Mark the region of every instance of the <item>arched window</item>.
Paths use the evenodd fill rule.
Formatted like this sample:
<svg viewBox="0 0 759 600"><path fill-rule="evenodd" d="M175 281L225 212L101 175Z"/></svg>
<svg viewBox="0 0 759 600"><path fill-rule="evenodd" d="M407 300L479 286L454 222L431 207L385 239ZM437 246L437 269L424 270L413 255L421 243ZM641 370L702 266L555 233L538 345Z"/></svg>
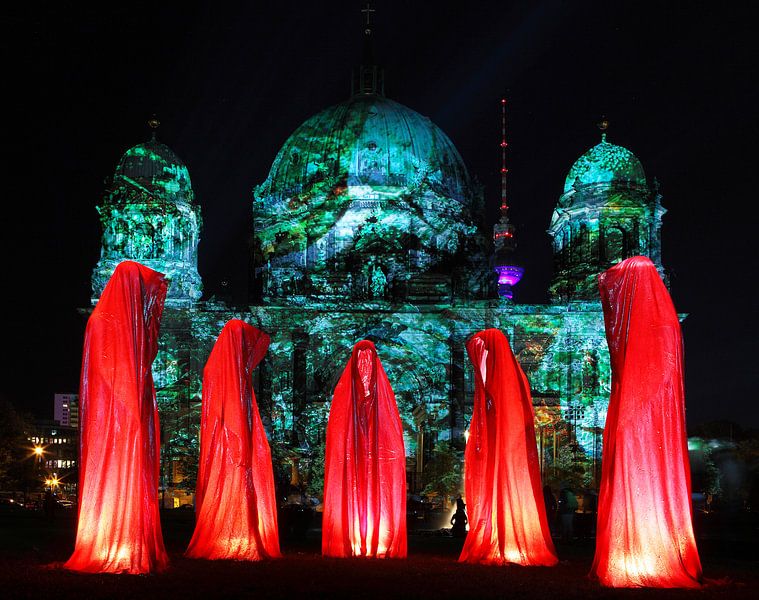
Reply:
<svg viewBox="0 0 759 600"><path fill-rule="evenodd" d="M154 258L155 250L154 231L152 226L149 223L143 222L135 226L132 238L132 257L139 259L147 259Z"/></svg>
<svg viewBox="0 0 759 600"><path fill-rule="evenodd" d="M627 258L628 254L627 234L623 228L617 225L606 228L604 239L605 243L604 251L606 260L611 263L616 263Z"/></svg>
<svg viewBox="0 0 759 600"><path fill-rule="evenodd" d="M590 260L590 239L588 227L584 222L580 226L575 238L574 244L574 254L577 260L582 262L586 262Z"/></svg>
<svg viewBox="0 0 759 600"><path fill-rule="evenodd" d="M407 268L410 270L420 266L421 258L421 244L418 236L411 234L405 236L402 243L407 256Z"/></svg>
<svg viewBox="0 0 759 600"><path fill-rule="evenodd" d="M123 255L127 244L128 230L128 224L123 219L117 218L112 223L111 227L112 231L108 245L113 253L119 255Z"/></svg>

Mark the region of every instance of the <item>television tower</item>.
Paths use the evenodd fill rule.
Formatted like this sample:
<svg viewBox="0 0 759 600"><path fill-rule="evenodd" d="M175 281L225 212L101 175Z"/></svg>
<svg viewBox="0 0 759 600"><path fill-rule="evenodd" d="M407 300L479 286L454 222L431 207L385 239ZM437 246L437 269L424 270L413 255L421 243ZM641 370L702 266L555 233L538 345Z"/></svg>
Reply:
<svg viewBox="0 0 759 600"><path fill-rule="evenodd" d="M501 298L512 300L513 296L513 288L521 279L524 273L524 268L514 264L513 255L516 248L515 228L510 222L508 216L507 181L508 169L506 165L506 150L508 145L506 138L506 98L501 98L502 121L501 156L502 160L501 173L501 189L500 218L493 228L493 238L495 250L494 259L494 268L498 275L498 293Z"/></svg>

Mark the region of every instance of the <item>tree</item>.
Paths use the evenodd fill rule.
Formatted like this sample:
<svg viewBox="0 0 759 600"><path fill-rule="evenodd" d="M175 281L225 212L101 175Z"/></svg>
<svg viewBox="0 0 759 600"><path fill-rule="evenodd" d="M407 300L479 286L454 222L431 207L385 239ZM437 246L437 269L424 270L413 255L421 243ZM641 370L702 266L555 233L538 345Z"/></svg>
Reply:
<svg viewBox="0 0 759 600"><path fill-rule="evenodd" d="M11 403L4 398L0 398L0 489L9 490L20 490L25 489L34 476L34 459L31 455L31 448L26 436L31 427L29 418L19 414Z"/></svg>
<svg viewBox="0 0 759 600"><path fill-rule="evenodd" d="M463 461L462 452L457 450L447 440L437 443L432 457L425 470L424 474L426 485L422 494L433 494L441 496L444 500L444 506L447 506L447 497L460 493L462 482L462 465Z"/></svg>
<svg viewBox="0 0 759 600"><path fill-rule="evenodd" d="M310 457L307 475L307 486L306 491L310 496L323 499L324 485L325 441L321 440L313 450Z"/></svg>

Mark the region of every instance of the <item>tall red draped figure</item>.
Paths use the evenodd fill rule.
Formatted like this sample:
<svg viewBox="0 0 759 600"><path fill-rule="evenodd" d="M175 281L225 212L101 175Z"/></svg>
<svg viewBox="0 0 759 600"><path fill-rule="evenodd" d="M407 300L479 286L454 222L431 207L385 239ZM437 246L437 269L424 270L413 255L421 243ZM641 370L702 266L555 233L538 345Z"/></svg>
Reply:
<svg viewBox="0 0 759 600"><path fill-rule="evenodd" d="M110 573L125 572L137 574L163 570L168 562L160 528L158 494L159 452L159 424L151 367L156 355L159 327L167 286L163 275L135 262L125 261L117 266L89 319L86 327L80 387L80 469L78 523L75 551L63 567L76 571Z"/></svg>
<svg viewBox="0 0 759 600"><path fill-rule="evenodd" d="M201 444L196 499L197 518L194 533L186 553L187 557L211 559L256 560L280 557L275 492L270 449L259 413L252 385L252 372L264 357L271 340L267 334L240 320L232 319L223 327L204 369L200 440Z"/></svg>
<svg viewBox="0 0 759 600"><path fill-rule="evenodd" d="M472 336L466 346L475 374L475 397L469 437L465 452L465 491L469 514L469 530L459 561L472 563L503 564L511 563L528 566L552 566L558 562L550 535L542 491L534 428L534 417L529 383L516 359L504 334L496 329L488 329Z"/></svg>
<svg viewBox="0 0 759 600"><path fill-rule="evenodd" d="M701 568L692 527L689 461L687 451L683 381L683 346L678 318L669 295L652 262L646 257L633 257L618 264L598 277L612 367L612 388L604 435L602 474L599 499L596 551L591 573L603 585L615 587L699 587Z"/></svg>
<svg viewBox="0 0 759 600"><path fill-rule="evenodd" d="M406 461L401 422L394 395L373 343L364 340L354 346L351 357L335 389L327 427L322 551L325 556L342 557L356 556L402 558L407 556L406 513Z"/></svg>

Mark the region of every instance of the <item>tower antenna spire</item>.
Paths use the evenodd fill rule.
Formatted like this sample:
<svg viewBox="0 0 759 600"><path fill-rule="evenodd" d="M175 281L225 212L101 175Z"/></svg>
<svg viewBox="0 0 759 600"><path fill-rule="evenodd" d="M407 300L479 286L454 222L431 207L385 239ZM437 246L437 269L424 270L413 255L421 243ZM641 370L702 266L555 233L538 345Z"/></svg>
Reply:
<svg viewBox="0 0 759 600"><path fill-rule="evenodd" d="M507 178L508 170L506 160L506 150L508 145L506 137L506 97L501 99L502 118L501 121L501 141L500 145L501 149L501 203L500 207L501 213L501 219L508 222Z"/></svg>

